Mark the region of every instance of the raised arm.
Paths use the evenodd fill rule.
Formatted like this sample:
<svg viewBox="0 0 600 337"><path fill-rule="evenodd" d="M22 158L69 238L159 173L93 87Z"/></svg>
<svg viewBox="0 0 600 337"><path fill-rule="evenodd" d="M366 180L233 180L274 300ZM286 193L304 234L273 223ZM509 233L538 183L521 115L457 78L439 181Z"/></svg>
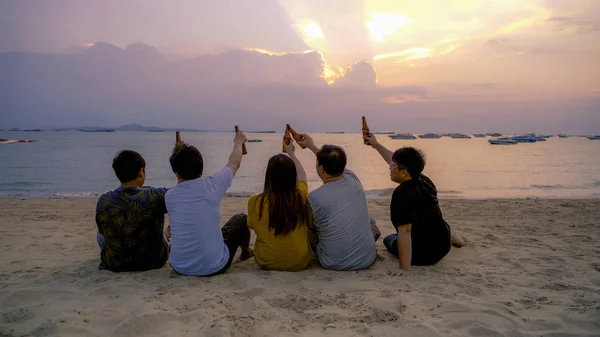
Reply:
<svg viewBox="0 0 600 337"><path fill-rule="evenodd" d="M226 167L230 168L235 176L240 166L243 157L242 150L242 146L246 140L245 135L241 131L236 133L234 140L234 145L228 161Z"/></svg>
<svg viewBox="0 0 600 337"><path fill-rule="evenodd" d="M317 152L321 149L319 147L315 145L314 140L309 135L305 134L301 134L302 137L303 135L303 139L304 140L296 142L300 145L310 149L316 156Z"/></svg>
<svg viewBox="0 0 600 337"><path fill-rule="evenodd" d="M398 227L398 237L397 241L399 260L399 267L402 269L407 271L410 270L412 258L412 239L411 234L412 224L406 224Z"/></svg>
<svg viewBox="0 0 600 337"><path fill-rule="evenodd" d="M363 136L363 139L367 141L368 145L369 145L378 151L378 152L384 160L388 165L391 164L392 160L393 152L388 149L377 141L376 137L372 134L368 135L370 136Z"/></svg>
<svg viewBox="0 0 600 337"><path fill-rule="evenodd" d="M297 180L306 182L307 180L307 176L306 172L301 163L295 155L295 147L292 141L289 145L288 144L287 146L284 141L284 146L286 146L286 150L289 156L293 161L295 165L297 172Z"/></svg>

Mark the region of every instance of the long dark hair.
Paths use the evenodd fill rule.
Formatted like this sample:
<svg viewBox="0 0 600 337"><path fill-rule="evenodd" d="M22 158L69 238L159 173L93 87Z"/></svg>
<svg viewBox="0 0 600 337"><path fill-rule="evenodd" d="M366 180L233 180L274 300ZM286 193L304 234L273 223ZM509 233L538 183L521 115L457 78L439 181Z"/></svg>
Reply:
<svg viewBox="0 0 600 337"><path fill-rule="evenodd" d="M274 231L275 236L286 235L294 231L299 224L305 224L308 220L308 208L306 198L302 196L297 188L297 171L294 162L287 155L279 154L270 158L268 164L265 177L264 190L258 197L256 201L260 199L259 218L262 219L265 202L268 202L269 212L269 229Z"/></svg>

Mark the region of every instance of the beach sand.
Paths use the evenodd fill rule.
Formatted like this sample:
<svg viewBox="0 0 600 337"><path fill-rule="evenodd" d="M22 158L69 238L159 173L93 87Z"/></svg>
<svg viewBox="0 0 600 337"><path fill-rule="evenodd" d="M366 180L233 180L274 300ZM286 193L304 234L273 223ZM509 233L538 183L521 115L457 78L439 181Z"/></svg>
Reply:
<svg viewBox="0 0 600 337"><path fill-rule="evenodd" d="M381 238L377 243L381 259L371 269L357 272L337 272L324 270L316 266L298 273L263 271L252 261L236 262L226 274L211 278L176 276L169 267L141 273L116 273L98 270L99 252L95 237L94 210L96 199L0 199L0 336L394 336L600 336L600 200L441 200L441 207L454 232L464 237L469 245L459 249L454 248L440 264L429 267L414 267L411 275L396 277L386 275L388 270L397 269L398 262L384 249ZM369 208L385 236L393 231L389 221L389 199L369 200ZM227 198L224 203L222 224L234 213L245 210L247 198Z"/></svg>

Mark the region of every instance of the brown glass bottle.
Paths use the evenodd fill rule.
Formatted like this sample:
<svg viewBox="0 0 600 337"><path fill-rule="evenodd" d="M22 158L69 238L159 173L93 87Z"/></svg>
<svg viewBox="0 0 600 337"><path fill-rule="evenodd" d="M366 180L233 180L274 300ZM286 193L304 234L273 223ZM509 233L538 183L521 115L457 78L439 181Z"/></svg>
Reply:
<svg viewBox="0 0 600 337"><path fill-rule="evenodd" d="M304 137L299 134L288 124L287 125L287 129L291 134L293 138L296 142L303 141L304 139ZM299 144L302 149L303 149L306 147L300 144Z"/></svg>
<svg viewBox="0 0 600 337"><path fill-rule="evenodd" d="M181 138L180 133L180 131L176 131L176 136L175 149L180 149L184 144L184 143Z"/></svg>
<svg viewBox="0 0 600 337"><path fill-rule="evenodd" d="M283 150L282 149L283 153L287 153L286 146L290 144L292 139L290 133L289 128L289 124L286 124L286 129L283 138L284 145L282 146Z"/></svg>
<svg viewBox="0 0 600 337"><path fill-rule="evenodd" d="M247 154L247 152L246 147L244 142L242 145L242 153L243 155ZM236 133L240 132L239 129L239 128L236 124L235 127L235 131Z"/></svg>
<svg viewBox="0 0 600 337"><path fill-rule="evenodd" d="M370 131L368 126L367 123L365 116L362 116L362 135L364 136L368 136L370 135ZM368 141L367 140L363 140L365 145L368 145Z"/></svg>

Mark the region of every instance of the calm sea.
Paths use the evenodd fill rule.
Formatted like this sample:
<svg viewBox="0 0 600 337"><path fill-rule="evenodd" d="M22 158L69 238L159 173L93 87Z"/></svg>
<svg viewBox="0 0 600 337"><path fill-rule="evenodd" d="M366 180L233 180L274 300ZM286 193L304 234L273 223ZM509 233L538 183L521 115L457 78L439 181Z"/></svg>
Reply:
<svg viewBox="0 0 600 337"><path fill-rule="evenodd" d="M427 157L425 172L437 185L441 198L503 198L526 197L557 198L600 198L600 142L576 137L562 139L554 137L539 143L498 146L488 144L487 139L453 139L444 137L439 139L393 140L384 135L378 135L379 141L393 150L402 146L413 146L424 151ZM111 167L111 161L116 152L123 149L132 149L142 154L147 162L147 185L158 187L170 187L177 183L168 161L175 137L173 133L126 132L104 133L57 132L0 132L0 138L19 139L38 139L36 143L0 145L0 197L94 197L119 185ZM342 146L348 154L348 167L358 175L370 197L388 196L396 185L389 180L388 167L373 148L363 145L360 134L313 134L316 144L334 144ZM242 165L229 190L231 196L244 196L261 191L268 158L281 151L281 134L248 134L248 139L262 139L263 143L247 143L248 154L244 156ZM232 146L233 133L182 133L183 140L198 147L204 156L206 174L213 173L225 165ZM322 184L315 173L315 159L313 153L297 148L298 156L308 172L310 189L314 190Z"/></svg>

